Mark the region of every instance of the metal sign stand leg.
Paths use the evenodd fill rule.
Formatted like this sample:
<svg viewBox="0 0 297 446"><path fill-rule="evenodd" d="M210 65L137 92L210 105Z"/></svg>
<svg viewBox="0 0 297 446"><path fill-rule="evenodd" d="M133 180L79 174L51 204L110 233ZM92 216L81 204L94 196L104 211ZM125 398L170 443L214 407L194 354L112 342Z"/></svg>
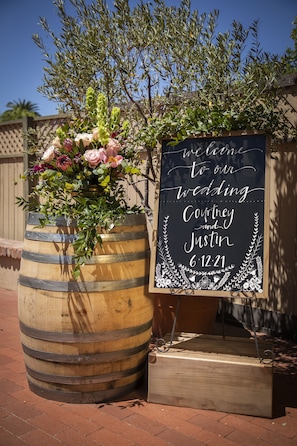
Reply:
<svg viewBox="0 0 297 446"><path fill-rule="evenodd" d="M168 346L165 340L166 339L161 338L157 339L156 343L155 344L158 351L163 352L167 351L169 350L171 346L173 341L176 324L180 306L181 299L181 295L178 295L178 297L175 314L172 328L169 345Z"/></svg>
<svg viewBox="0 0 297 446"><path fill-rule="evenodd" d="M252 328L255 345L256 349L256 353L260 363L264 363L268 364L273 362L274 358L274 354L272 350L266 349L264 352L264 356L265 354L266 358L262 358L260 355L259 348L258 340L256 330L253 312L252 304L252 300L248 298L248 305L244 306L249 307L250 323L251 328ZM271 356L270 358L267 356Z"/></svg>
<svg viewBox="0 0 297 446"><path fill-rule="evenodd" d="M267 349L263 352L266 357L265 359L260 356L260 352L259 345L256 330L251 299L247 299L244 305L245 309L244 313L249 320L247 320L248 325L251 327L255 344L256 352L257 357L261 363L269 364L273 362L274 358L274 354L272 350ZM225 313L226 309L225 304L225 300L223 297L221 300L222 309L221 307L222 336L225 340Z"/></svg>
<svg viewBox="0 0 297 446"><path fill-rule="evenodd" d="M173 323L172 332L171 330L170 346L172 345L174 335L176 324L177 319L179 311L180 304L181 298L181 296L178 296L178 299L176 309L175 315Z"/></svg>
<svg viewBox="0 0 297 446"><path fill-rule="evenodd" d="M222 336L224 340L225 338L225 300L223 297L221 300L221 313L222 329Z"/></svg>

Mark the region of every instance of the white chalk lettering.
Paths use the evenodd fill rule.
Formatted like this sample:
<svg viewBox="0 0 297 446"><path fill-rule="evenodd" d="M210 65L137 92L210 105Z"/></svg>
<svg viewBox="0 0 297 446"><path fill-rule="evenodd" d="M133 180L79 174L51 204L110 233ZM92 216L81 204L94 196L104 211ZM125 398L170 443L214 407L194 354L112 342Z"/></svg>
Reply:
<svg viewBox="0 0 297 446"><path fill-rule="evenodd" d="M221 208L216 204L214 204L210 207L201 208L199 207L196 208L191 204L184 208L182 215L182 218L185 223L188 223L193 218L196 220L202 219L205 224L210 224L209 219L214 221L213 225L217 225L214 228L228 229L232 224L234 217L234 209ZM221 221L221 226L218 226L218 222L219 218Z"/></svg>
<svg viewBox="0 0 297 446"><path fill-rule="evenodd" d="M212 180L208 186L201 186L199 185L194 188L190 188L184 189L182 185L174 187L166 188L162 188L160 192L167 191L171 191L176 190L176 199L179 200L183 199L189 196L195 197L200 195L209 196L222 196L227 197L238 198L238 203L243 203L246 199L249 194L255 191L260 190L264 191L264 188L256 188L250 189L249 185L240 188L231 186L228 183L227 185L225 180L222 181L219 186L213 186L215 180Z"/></svg>
<svg viewBox="0 0 297 446"><path fill-rule="evenodd" d="M208 234L202 235L197 236L194 232L191 233L190 242L185 242L183 247L186 254L191 253L196 247L201 248L210 247L208 248L213 248L216 246L220 247L224 246L230 247L235 245L230 242L229 236L224 236L220 235L217 231L212 231Z"/></svg>

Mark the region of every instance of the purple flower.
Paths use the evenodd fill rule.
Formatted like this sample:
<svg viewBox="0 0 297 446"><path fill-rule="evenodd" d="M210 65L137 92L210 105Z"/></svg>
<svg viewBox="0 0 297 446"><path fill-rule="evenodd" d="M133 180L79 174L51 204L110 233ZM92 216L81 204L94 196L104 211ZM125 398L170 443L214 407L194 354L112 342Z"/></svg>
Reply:
<svg viewBox="0 0 297 446"><path fill-rule="evenodd" d="M81 162L81 154L76 154L73 159L74 164L80 164Z"/></svg>
<svg viewBox="0 0 297 446"><path fill-rule="evenodd" d="M33 174L37 173L41 173L45 171L47 169L46 164L38 164L40 165L35 165L32 170L34 172L32 172Z"/></svg>
<svg viewBox="0 0 297 446"><path fill-rule="evenodd" d="M72 139L68 138L66 138L63 143L63 145L67 152L71 152L73 147L73 143Z"/></svg>

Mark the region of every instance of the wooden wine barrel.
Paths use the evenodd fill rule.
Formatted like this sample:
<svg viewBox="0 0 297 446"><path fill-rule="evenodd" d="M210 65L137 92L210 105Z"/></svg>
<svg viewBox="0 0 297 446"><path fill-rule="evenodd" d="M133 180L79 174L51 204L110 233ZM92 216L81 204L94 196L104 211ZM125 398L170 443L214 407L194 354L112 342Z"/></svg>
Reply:
<svg viewBox="0 0 297 446"><path fill-rule="evenodd" d="M145 218L144 214L127 216L123 225L116 227L109 233L102 234L103 244L102 249L98 246L90 262L82 267L80 277L75 281L72 276L73 264L73 253L72 242L77 231L75 226L67 225L64 219L57 220L54 224L39 228L39 214L30 213L26 230L20 269L18 292L21 338L29 386L33 392L48 399L73 403L101 402L115 399L127 394L138 386L144 374L151 332L153 309L152 300L148 293L149 249Z"/></svg>

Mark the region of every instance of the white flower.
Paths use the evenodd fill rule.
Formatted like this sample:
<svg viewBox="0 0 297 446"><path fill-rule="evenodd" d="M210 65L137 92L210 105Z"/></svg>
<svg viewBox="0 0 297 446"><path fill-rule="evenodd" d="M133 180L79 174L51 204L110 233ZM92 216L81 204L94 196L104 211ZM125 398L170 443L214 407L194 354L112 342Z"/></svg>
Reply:
<svg viewBox="0 0 297 446"><path fill-rule="evenodd" d="M79 144L80 141L82 141L84 146L85 147L89 146L92 142L94 137L92 133L80 133L79 135L78 133L75 139L76 144Z"/></svg>
<svg viewBox="0 0 297 446"><path fill-rule="evenodd" d="M55 155L55 152L56 148L53 144L52 146L48 147L43 154L42 159L44 161L49 163L50 162L54 159Z"/></svg>
<svg viewBox="0 0 297 446"><path fill-rule="evenodd" d="M111 138L107 144L106 147L107 155L110 156L116 156L120 150L121 149L121 145L117 139Z"/></svg>
<svg viewBox="0 0 297 446"><path fill-rule="evenodd" d="M51 144L53 146L57 148L62 148L62 146L60 142L60 139L57 135L53 140Z"/></svg>

